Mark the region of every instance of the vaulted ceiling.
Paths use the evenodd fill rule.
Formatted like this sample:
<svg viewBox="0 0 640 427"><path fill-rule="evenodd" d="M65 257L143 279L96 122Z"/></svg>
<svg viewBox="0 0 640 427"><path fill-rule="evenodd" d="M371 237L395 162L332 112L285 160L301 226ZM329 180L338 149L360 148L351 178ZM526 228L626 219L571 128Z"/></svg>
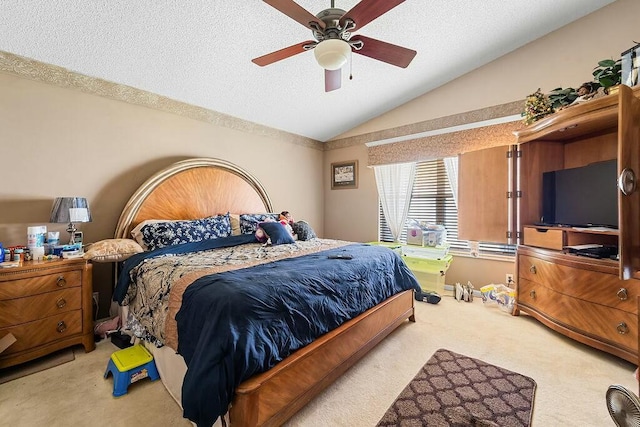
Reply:
<svg viewBox="0 0 640 427"><path fill-rule="evenodd" d="M147 2L119 0L9 0L0 2L0 50L66 68L75 72L134 87L239 118L321 141L325 141L452 80L517 48L613 2L606 0L407 0L354 33L415 50L417 55L406 69L355 54L343 69L341 88L330 92L324 91L324 71L316 62L312 52L304 52L263 67L255 65L251 59L313 38L312 31L261 0L156 0ZM297 4L314 15L331 6L331 0L296 0ZM348 11L360 2L356 0L334 0L335 7Z"/></svg>

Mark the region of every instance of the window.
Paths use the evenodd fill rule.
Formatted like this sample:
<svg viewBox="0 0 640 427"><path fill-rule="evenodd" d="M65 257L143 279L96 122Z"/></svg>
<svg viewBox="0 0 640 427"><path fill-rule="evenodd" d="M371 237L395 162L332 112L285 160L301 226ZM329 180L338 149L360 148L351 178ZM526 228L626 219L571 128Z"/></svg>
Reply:
<svg viewBox="0 0 640 427"><path fill-rule="evenodd" d="M464 252L470 252L469 242L465 240L458 240L458 213L452 190L448 179L443 159L417 162L415 180L412 192L409 210L408 219L443 225L447 231L447 242L451 245L451 249ZM509 245L500 243L480 242L479 247L480 254L494 254L511 255L515 254L515 245ZM386 224L381 205L379 203L379 241L393 241L392 235ZM405 226L400 237L401 242L406 242L406 228Z"/></svg>

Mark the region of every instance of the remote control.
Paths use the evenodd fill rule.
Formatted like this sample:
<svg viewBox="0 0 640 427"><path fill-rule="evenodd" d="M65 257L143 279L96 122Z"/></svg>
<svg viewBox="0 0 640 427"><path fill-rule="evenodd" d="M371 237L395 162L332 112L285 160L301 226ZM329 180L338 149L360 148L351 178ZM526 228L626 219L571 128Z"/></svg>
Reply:
<svg viewBox="0 0 640 427"><path fill-rule="evenodd" d="M349 260L353 258L353 256L348 254L336 254L334 255L329 255L328 258L331 259L345 259Z"/></svg>

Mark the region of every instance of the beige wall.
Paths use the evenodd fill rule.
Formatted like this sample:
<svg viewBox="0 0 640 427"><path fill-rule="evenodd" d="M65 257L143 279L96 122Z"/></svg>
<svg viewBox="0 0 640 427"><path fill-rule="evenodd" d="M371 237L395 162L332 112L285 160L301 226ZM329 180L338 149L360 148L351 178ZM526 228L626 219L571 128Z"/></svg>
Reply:
<svg viewBox="0 0 640 427"><path fill-rule="evenodd" d="M498 284L506 284L506 273L515 275L515 263L512 261L490 260L465 256L455 256L445 276L445 283L450 284L471 282L477 291L483 286L491 283Z"/></svg>
<svg viewBox="0 0 640 427"><path fill-rule="evenodd" d="M621 53L634 45L633 40L640 41L640 31L637 23L640 16L640 0L619 0L612 4L525 46L360 126L353 129L337 138L347 145L350 138L400 126L521 100L538 88L546 92L558 87L577 87L584 82L592 80L591 72L599 60L619 57ZM328 172L331 162L358 159L361 166L360 188L356 190L325 191L325 233L329 236L348 235L352 240L367 241L377 234L377 197L373 172L366 170L367 160L367 149L359 143L359 147L341 148L326 152L324 169ZM514 263L486 262L489 267L478 268L475 262L454 262L447 275L447 284L453 277L457 281L467 280L490 283L495 280L504 281L504 273L513 273ZM365 216L358 216L358 221L348 219L355 212L372 212Z"/></svg>
<svg viewBox="0 0 640 427"><path fill-rule="evenodd" d="M331 238L362 242L377 241L378 202L378 198L373 169L367 167L366 146L359 145L336 150L325 151L325 161L324 198L332 200L332 208L325 210L325 237ZM331 189L331 163L350 160L358 160L358 189Z"/></svg>
<svg viewBox="0 0 640 427"><path fill-rule="evenodd" d="M436 118L520 100L540 87L545 93L557 87L578 87L582 83L593 79L591 72L600 59L620 58L620 53L635 45L633 40L640 41L640 30L638 24L640 13L640 2L636 0L619 0L583 18L502 57L451 82L343 134L339 138L353 136Z"/></svg>
<svg viewBox="0 0 640 427"><path fill-rule="evenodd" d="M266 188L275 210L290 210L297 219L306 219L321 236L323 227L322 150L286 141L286 138L267 137L187 118L181 116L89 94L76 90L39 82L0 72L0 170L3 174L0 189L0 241L5 245L26 244L27 225L47 225L50 230L60 230L62 239L67 237L66 225L48 224L52 200L58 196L83 196L88 198L94 221L79 227L85 234L86 242L112 237L122 208L135 189L155 172L179 160L194 157L210 157L221 158L236 164L253 174ZM101 292L102 307L106 307L111 281L110 264L94 266L94 288Z"/></svg>

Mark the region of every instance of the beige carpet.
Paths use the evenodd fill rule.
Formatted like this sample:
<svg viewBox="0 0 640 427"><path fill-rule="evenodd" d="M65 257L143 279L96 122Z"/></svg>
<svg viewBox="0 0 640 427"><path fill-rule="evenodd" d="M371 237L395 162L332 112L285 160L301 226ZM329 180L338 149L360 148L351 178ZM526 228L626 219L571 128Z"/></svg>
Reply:
<svg viewBox="0 0 640 427"><path fill-rule="evenodd" d="M535 389L535 381L530 378L485 362L443 349L439 349L404 389L379 422L377 427L434 426L449 427L463 425L489 427L530 427Z"/></svg>
<svg viewBox="0 0 640 427"><path fill-rule="evenodd" d="M528 316L513 317L495 308L484 307L478 297L472 303L458 302L446 295L438 305L417 303L417 322L404 324L325 391L291 419L287 427L343 426L356 427L375 426L395 399L436 350L443 348L534 378L537 384L532 427L563 426L613 426L606 407L604 396L609 385L621 384L637 393L638 386L633 376L635 365L585 346L551 331ZM102 378L111 353L118 349L108 341L101 341L94 352L85 354L80 347L76 348L74 361L0 385L0 425L27 427L36 426L188 426L192 424L182 418L181 410L166 391L161 382L142 380L132 385L127 395L117 398L112 397L113 380Z"/></svg>
<svg viewBox="0 0 640 427"><path fill-rule="evenodd" d="M0 384L42 371L75 360L73 348L67 348L55 352L35 360L11 367L0 369Z"/></svg>

